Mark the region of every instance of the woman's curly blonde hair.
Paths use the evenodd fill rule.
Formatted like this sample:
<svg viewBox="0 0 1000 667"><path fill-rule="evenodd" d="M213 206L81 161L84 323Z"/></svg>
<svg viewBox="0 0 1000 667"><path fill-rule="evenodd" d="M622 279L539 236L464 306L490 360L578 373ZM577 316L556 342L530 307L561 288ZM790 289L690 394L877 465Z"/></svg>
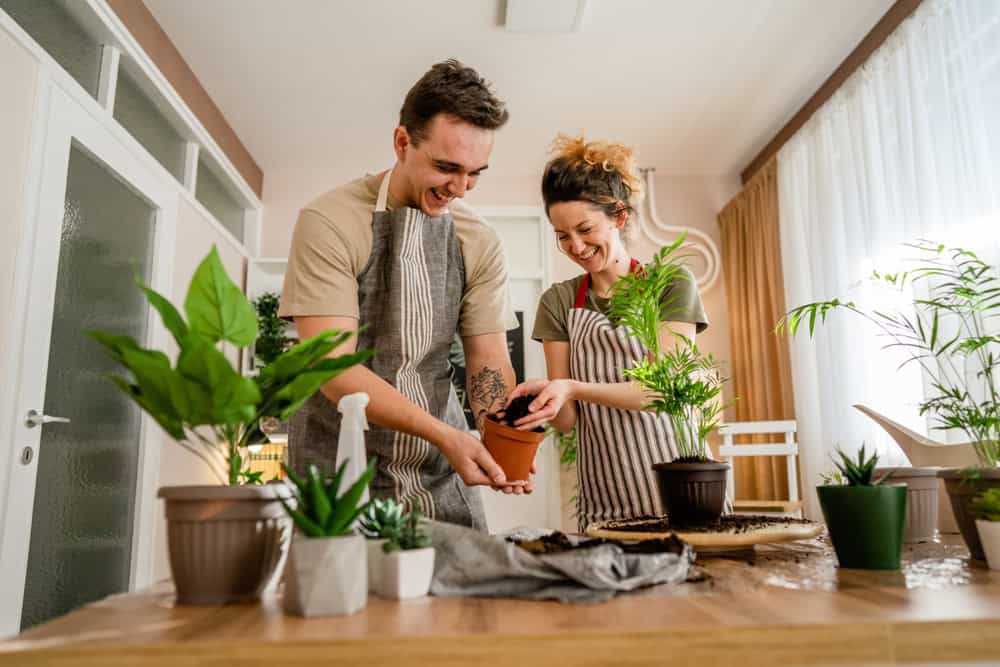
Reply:
<svg viewBox="0 0 1000 667"><path fill-rule="evenodd" d="M609 217L613 217L623 206L630 219L637 210L644 194L633 149L623 144L600 141L587 142L582 134L575 137L559 133L549 149L553 156L546 166L542 182L542 194L547 212L553 204L570 201L586 201L602 209Z"/></svg>

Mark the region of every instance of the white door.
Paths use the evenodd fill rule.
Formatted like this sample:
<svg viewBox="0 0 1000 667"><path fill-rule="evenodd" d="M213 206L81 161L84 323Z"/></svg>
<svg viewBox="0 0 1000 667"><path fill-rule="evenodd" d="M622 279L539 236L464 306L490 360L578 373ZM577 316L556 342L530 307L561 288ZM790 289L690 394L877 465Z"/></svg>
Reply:
<svg viewBox="0 0 1000 667"><path fill-rule="evenodd" d="M98 328L132 336L145 345L163 346L165 335L134 283L136 276L167 294L177 194L119 139L106 111L89 99L79 99L53 84L43 85L38 106L37 152L26 198L28 212L16 270L13 350L15 374L5 462L9 471L0 556L0 636L7 636L103 596L148 583L151 554L147 528L154 498L158 452L144 446L144 435L153 425L105 376L118 369L82 331Z"/></svg>

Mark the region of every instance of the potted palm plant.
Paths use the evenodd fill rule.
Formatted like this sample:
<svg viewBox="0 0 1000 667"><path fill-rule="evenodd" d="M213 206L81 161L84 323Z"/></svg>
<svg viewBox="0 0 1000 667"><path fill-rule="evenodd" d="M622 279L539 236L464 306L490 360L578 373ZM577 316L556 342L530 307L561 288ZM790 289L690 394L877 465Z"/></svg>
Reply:
<svg viewBox="0 0 1000 667"><path fill-rule="evenodd" d="M826 483L817 487L817 494L840 567L867 569L899 569L902 548L907 495L905 485L882 485L883 478L874 477L878 456L876 452L867 457L863 444L855 460L838 448L839 461L833 461L837 471L824 479Z"/></svg>
<svg viewBox="0 0 1000 667"><path fill-rule="evenodd" d="M427 594L433 577L435 552L423 523L423 517L419 511L414 510L406 514L400 526L389 534L388 539L383 546L385 556L382 561L382 570L376 591L379 596L394 599L403 599L423 596Z"/></svg>
<svg viewBox="0 0 1000 667"><path fill-rule="evenodd" d="M367 509L359 519L359 530L366 537L368 572L368 592L375 592L378 588L381 574L384 551L383 546L393 534L398 534L406 516L403 505L390 498L373 500Z"/></svg>
<svg viewBox="0 0 1000 667"><path fill-rule="evenodd" d="M363 495L375 473L377 459L371 458L365 471L345 492L340 492L347 467L346 459L331 478L322 477L316 465L310 465L303 477L283 466L287 477L293 483L295 504L283 502L284 508L298 528L291 545L283 606L287 612L303 616L348 615L362 608L367 604L367 564L365 538L354 531L355 520L371 506L371 501L359 505Z"/></svg>
<svg viewBox="0 0 1000 667"><path fill-rule="evenodd" d="M669 416L679 456L672 461L655 463L659 493L672 524L702 524L719 518L725 506L728 463L713 461L707 442L708 435L718 427L724 406L720 399L724 382L719 365L711 354L703 353L692 341L676 333L673 347L661 345L660 333L662 320L669 319L671 304L663 301L662 296L673 281L687 279L683 268L683 257L675 254L685 239L683 235L672 244L662 249L639 271L619 278L612 292L609 311L613 320L629 329L647 349L649 355L637 365L624 371L624 376L635 381L650 393L649 409Z"/></svg>
<svg viewBox="0 0 1000 667"><path fill-rule="evenodd" d="M286 334L289 323L279 317L280 295L274 292L264 292L252 301L257 315L258 334L254 347L254 358L256 367L262 367L272 362L286 350L293 342Z"/></svg>
<svg viewBox="0 0 1000 667"><path fill-rule="evenodd" d="M144 410L181 446L205 462L222 483L218 486L162 486L157 495L165 499L170 563L179 603L212 605L257 598L279 574L288 548L290 524L280 504L289 494L282 485L262 485L261 473L249 470L247 447L265 440L259 424L266 416L285 420L328 380L371 355L368 351L332 358L326 356L352 335L328 330L285 351L253 377L243 377L218 347L223 342L242 350L253 344L257 333L255 312L249 300L229 278L214 247L193 274L181 314L164 296L136 281L180 349L174 363L163 351L144 349L131 337L100 331L87 331L129 374L109 378Z"/></svg>
<svg viewBox="0 0 1000 667"><path fill-rule="evenodd" d="M1000 488L993 487L985 491L973 499L972 505L976 518L976 524L989 568L993 570L1000 570Z"/></svg>
<svg viewBox="0 0 1000 667"><path fill-rule="evenodd" d="M924 242L908 245L919 257L909 261L907 270L896 273L873 273L873 279L896 288L913 290L912 312L865 312L852 302L836 299L811 303L791 309L777 325L779 331L788 330L793 336L806 320L812 337L817 322L823 322L832 310L848 310L874 323L891 341L885 347L899 347L908 353L907 363L919 364L932 389L919 406L919 414L932 416L935 429L963 431L969 439L978 459L978 465L964 469L953 468L941 470L939 476L944 479L959 530L973 557L982 560L985 556L976 530L972 499L988 488L1000 486L1000 387L994 374L1000 365L996 351L1000 341L995 322L1000 312L1000 280L994 267L990 266L969 250Z"/></svg>

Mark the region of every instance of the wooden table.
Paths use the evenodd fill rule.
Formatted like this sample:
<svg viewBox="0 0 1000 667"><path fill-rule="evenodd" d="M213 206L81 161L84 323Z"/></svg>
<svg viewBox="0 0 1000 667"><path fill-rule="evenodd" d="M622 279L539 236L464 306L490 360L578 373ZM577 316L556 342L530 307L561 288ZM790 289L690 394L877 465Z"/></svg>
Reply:
<svg viewBox="0 0 1000 667"><path fill-rule="evenodd" d="M837 569L828 544L822 540L777 547L759 547L752 561L718 558L700 560L705 580L676 586L658 586L596 605L571 605L523 600L431 597L398 603L371 597L367 608L353 616L305 619L283 615L279 600L271 597L260 604L207 608L175 607L169 583L143 592L113 596L31 630L0 646L0 664L101 666L227 664L280 665L342 664L347 665L550 665L560 667L607 664L713 665L870 665L960 663L1000 664L1000 574L968 561L967 552L954 537L939 543L908 548L904 567L896 573Z"/></svg>

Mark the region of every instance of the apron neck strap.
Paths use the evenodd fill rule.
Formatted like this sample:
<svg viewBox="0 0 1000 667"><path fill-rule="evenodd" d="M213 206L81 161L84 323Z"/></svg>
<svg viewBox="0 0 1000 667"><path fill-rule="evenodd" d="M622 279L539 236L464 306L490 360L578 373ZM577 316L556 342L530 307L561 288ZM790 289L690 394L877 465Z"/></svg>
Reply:
<svg viewBox="0 0 1000 667"><path fill-rule="evenodd" d="M393 173L394 167L388 170L384 175L380 184L375 208L375 212L382 212L387 209L387 205L389 184Z"/></svg>
<svg viewBox="0 0 1000 667"><path fill-rule="evenodd" d="M591 284L591 275L586 273L578 289L575 301L574 308L581 308L585 305L586 294ZM634 273L639 265L638 261L634 257L630 261L630 267L629 272Z"/></svg>

